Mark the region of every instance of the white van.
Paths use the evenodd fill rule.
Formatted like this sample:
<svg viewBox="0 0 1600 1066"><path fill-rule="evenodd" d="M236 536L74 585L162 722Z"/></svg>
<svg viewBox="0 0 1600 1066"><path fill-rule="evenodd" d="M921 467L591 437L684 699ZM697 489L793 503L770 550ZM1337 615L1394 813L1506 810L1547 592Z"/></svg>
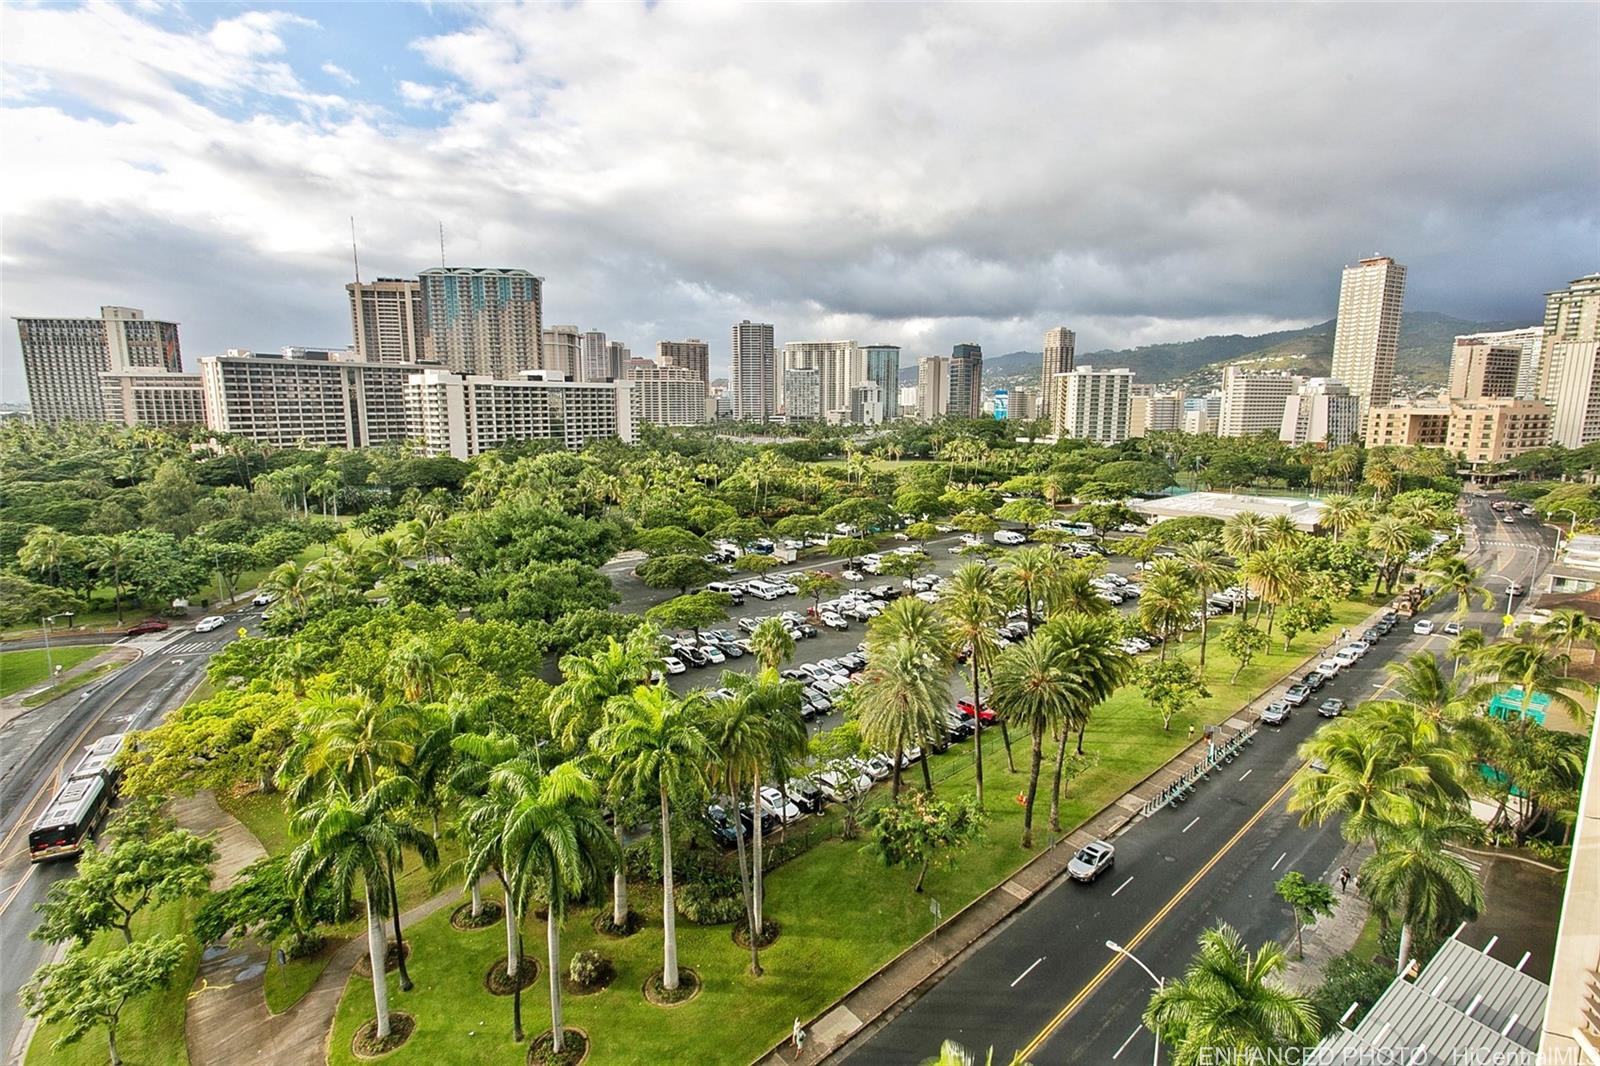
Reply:
<svg viewBox="0 0 1600 1066"><path fill-rule="evenodd" d="M750 581L744 584L745 590L751 595L759 599L767 601L775 600L782 594L779 589L764 582Z"/></svg>
<svg viewBox="0 0 1600 1066"><path fill-rule="evenodd" d="M1022 532L1014 530L999 530L993 534L993 539L996 544L1019 545L1025 543L1027 538Z"/></svg>

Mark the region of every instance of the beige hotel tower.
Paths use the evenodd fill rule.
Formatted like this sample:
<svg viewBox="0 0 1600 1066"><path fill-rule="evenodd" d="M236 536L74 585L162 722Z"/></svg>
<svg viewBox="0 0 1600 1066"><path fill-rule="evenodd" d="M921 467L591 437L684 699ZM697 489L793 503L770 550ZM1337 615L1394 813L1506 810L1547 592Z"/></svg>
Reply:
<svg viewBox="0 0 1600 1066"><path fill-rule="evenodd" d="M1357 400L1362 416L1371 407L1390 403L1406 273L1406 268L1387 256L1367 258L1343 271L1330 376L1346 385Z"/></svg>

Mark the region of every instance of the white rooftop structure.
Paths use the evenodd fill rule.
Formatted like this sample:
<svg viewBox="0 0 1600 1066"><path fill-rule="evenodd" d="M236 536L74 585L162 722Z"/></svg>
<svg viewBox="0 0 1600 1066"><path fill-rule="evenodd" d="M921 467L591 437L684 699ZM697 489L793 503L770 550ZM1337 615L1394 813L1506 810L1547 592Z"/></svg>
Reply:
<svg viewBox="0 0 1600 1066"><path fill-rule="evenodd" d="M1267 497L1232 493L1195 492L1176 496L1130 500L1130 507L1155 519L1207 517L1225 520L1240 513L1253 512L1269 518L1286 514L1300 530L1311 531L1316 528L1325 504L1320 500L1286 497Z"/></svg>

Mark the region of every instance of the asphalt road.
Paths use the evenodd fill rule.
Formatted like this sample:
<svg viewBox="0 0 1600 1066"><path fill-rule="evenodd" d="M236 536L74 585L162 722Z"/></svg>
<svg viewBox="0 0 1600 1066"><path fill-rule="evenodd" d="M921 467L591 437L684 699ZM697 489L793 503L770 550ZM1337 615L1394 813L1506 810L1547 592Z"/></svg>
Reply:
<svg viewBox="0 0 1600 1066"><path fill-rule="evenodd" d="M27 833L34 819L87 745L104 735L152 726L182 701L204 675L209 656L235 637L239 626L259 622L259 610L229 612L227 626L207 634L195 634L188 627L121 642L141 648L142 658L85 689L71 692L8 723L0 733L0 948L0 1050L9 1064L20 1055L24 1020L18 997L20 988L54 949L27 938L37 923L33 909L53 882L72 875L76 866L70 861L31 864L27 852Z"/></svg>
<svg viewBox="0 0 1600 1066"><path fill-rule="evenodd" d="M981 1053L992 1046L1000 1062L1022 1049L1037 1066L1145 1061L1154 1051L1153 1038L1139 1026L1154 981L1105 947L1107 939L1126 945L1160 977L1180 976L1200 932L1222 920L1234 925L1251 944L1286 938L1292 930L1291 912L1274 896L1273 883L1290 870L1326 878L1342 847L1335 825L1303 830L1285 808L1290 779L1299 766L1294 749L1322 724L1307 704L1279 729L1266 728L1234 763L1221 769L1184 804L1135 823L1116 839L1117 863L1092 886L1059 881L958 961L920 997L884 1024L864 1032L837 1057L856 1066L921 1063L952 1038ZM1468 499L1474 563L1486 569L1488 588L1502 591L1507 578L1532 587L1534 575L1549 561L1550 532L1526 519L1503 525L1484 501ZM1374 696L1385 682L1384 665L1425 649L1443 655L1450 637L1416 635L1403 623L1362 660L1323 688L1316 700L1335 694L1352 703ZM1464 623L1498 631L1504 598L1490 611L1476 611ZM1427 611L1441 629L1454 604Z"/></svg>

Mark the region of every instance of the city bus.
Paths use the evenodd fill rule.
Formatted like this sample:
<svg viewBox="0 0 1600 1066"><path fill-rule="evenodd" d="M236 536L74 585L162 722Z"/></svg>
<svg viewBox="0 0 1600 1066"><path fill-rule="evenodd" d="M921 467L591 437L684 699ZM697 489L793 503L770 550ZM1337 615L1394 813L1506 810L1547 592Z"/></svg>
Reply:
<svg viewBox="0 0 1600 1066"><path fill-rule="evenodd" d="M114 800L115 787L120 775L117 757L126 745L129 735L118 732L96 740L69 773L65 782L36 821L29 834L30 859L34 862L73 858L81 854L85 841L91 838Z"/></svg>

